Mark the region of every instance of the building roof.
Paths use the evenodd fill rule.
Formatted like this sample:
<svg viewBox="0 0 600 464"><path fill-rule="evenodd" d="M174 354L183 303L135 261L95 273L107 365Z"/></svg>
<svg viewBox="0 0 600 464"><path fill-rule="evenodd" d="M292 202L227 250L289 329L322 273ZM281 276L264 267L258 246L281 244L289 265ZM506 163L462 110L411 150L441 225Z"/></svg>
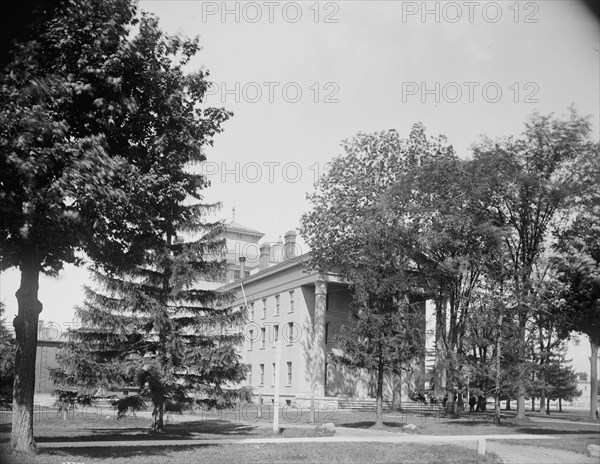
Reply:
<svg viewBox="0 0 600 464"><path fill-rule="evenodd" d="M264 236L264 233L246 226L239 223L233 220L225 225L227 232L236 232L245 234L250 235L258 236L259 238Z"/></svg>

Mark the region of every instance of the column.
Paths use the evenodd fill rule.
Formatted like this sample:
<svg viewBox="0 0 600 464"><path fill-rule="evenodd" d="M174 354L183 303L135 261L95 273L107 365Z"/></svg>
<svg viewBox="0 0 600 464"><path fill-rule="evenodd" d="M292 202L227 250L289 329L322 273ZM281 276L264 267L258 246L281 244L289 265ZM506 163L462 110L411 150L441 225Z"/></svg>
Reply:
<svg viewBox="0 0 600 464"><path fill-rule="evenodd" d="M313 393L315 397L325 397L325 392L324 388L325 384L325 328L327 292L327 283L326 276L319 276L319 280L315 281L315 309L313 331L313 379Z"/></svg>

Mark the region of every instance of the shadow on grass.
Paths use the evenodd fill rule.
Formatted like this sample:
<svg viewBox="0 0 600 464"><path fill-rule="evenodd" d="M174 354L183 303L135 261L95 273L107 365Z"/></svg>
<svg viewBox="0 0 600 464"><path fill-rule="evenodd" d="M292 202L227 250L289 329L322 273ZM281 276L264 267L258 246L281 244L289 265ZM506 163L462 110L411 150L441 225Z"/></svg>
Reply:
<svg viewBox="0 0 600 464"><path fill-rule="evenodd" d="M68 442L84 442L91 441L95 442L110 441L131 441L142 440L146 441L165 440L198 439L202 439L204 435L210 435L210 438L218 438L218 436L245 435L252 435L256 428L255 426L223 421L213 420L209 421L197 421L165 425L165 433L152 433L148 427L138 427L126 429L103 428L89 429L89 434L76 436L69 434L54 436L36 436L36 442L41 443Z"/></svg>
<svg viewBox="0 0 600 464"><path fill-rule="evenodd" d="M374 428L375 424L375 421L362 421L360 422L339 423L338 426L343 427L354 428L365 429ZM399 422L388 422L384 421L383 423L385 427L396 428L401 428L406 424Z"/></svg>
<svg viewBox="0 0 600 464"><path fill-rule="evenodd" d="M62 458L67 453L78 458L102 459L115 458L123 459L124 458L134 458L138 456L159 456L167 457L171 452L192 451L204 449L219 446L217 445L163 446L150 446L114 447L88 447L74 448L68 447L62 448L44 449L39 451L37 455L44 456Z"/></svg>
<svg viewBox="0 0 600 464"><path fill-rule="evenodd" d="M579 430L581 429L565 430L558 430L554 428L522 427L516 429L521 433L531 434L548 435L585 435L598 436L598 431L595 431L587 429Z"/></svg>

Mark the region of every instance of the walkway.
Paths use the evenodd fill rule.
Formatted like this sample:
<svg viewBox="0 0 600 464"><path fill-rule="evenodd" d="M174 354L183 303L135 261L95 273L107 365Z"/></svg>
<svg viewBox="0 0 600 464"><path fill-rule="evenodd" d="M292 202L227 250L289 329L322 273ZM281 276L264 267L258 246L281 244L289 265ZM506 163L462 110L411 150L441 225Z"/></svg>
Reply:
<svg viewBox="0 0 600 464"><path fill-rule="evenodd" d="M314 443L367 442L390 443L426 443L437 444L450 443L476 450L484 444L486 452L492 452L498 455L505 464L598 464L598 460L584 455L562 450L502 443L503 440L519 440L560 439L551 435L514 434L510 435L470 435L438 436L428 435L388 433L370 429L360 429L344 427L336 427L336 436L328 437L274 437L239 439L224 439L174 440L97 441L38 442L38 448L44 449L51 448L125 447L168 446L196 446L238 444L243 445L256 444Z"/></svg>

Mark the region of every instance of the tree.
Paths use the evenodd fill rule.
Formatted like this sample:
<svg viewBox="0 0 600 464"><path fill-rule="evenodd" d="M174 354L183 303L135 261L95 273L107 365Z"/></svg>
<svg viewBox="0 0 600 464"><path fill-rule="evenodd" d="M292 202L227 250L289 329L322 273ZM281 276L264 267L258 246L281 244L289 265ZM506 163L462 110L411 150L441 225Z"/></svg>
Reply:
<svg viewBox="0 0 600 464"><path fill-rule="evenodd" d="M357 239L355 229L363 224L366 217L371 213L370 208L383 201L383 195L395 184L403 179L410 167L416 165L422 157L432 154L446 143L443 138L427 140L424 127L420 124L414 124L408 139L402 139L396 130L370 134L359 133L351 140L342 142L345 154L334 159L331 163L328 172L320 178L313 193L307 196L313 208L301 218L301 233L312 249L312 265L317 269L335 269L347 270L355 268L362 258L361 249L362 243Z"/></svg>
<svg viewBox="0 0 600 464"><path fill-rule="evenodd" d="M184 74L183 67L198 49L197 41L162 35L155 19L145 15L136 20L136 7L130 0L63 0L55 7L39 7L27 31L11 50L9 63L0 74L0 244L1 268L17 266L21 269L21 285L17 293L19 309L14 322L16 337L14 404L11 445L17 451L33 451L33 394L37 324L42 305L38 298L39 272L54 275L60 271L64 262L82 263L81 251L107 269L116 270L131 267L143 259L145 250L164 242L165 223L179 223L184 210L173 210L168 217L160 214L165 204L186 195L196 199L207 181L191 175L182 168L190 163L204 160L203 149L230 114L221 109L201 108L201 102L208 85L205 72Z"/></svg>
<svg viewBox="0 0 600 464"><path fill-rule="evenodd" d="M134 381L139 384L142 396L148 397L153 405L153 431L161 433L164 429L163 417L166 407L176 407L187 401L191 393L202 393L211 406L228 404L235 398L231 393L223 394L224 386L243 380L246 371L235 348L241 341L241 330L234 331L230 329L242 326L244 315L239 310L227 309L221 293L193 288L199 276L219 270L215 262L205 261L206 250L215 251L221 240L215 243L213 232L194 242L178 243L167 234L164 248L148 251L145 263L121 275L95 274L99 289L86 288L86 302L76 311L82 326L70 334L66 352L63 356L63 370L54 376L73 386L117 385Z"/></svg>
<svg viewBox="0 0 600 464"><path fill-rule="evenodd" d="M436 151L443 141L426 139L422 125L414 125L408 140L401 139L396 131L391 131L374 134L358 134L352 141L344 143L346 154L334 160L327 175L320 180L315 193L309 196L313 204L313 210L303 216L301 232L312 250L310 266L319 270L336 272L351 283L356 305L361 309L354 326L346 328L339 342L348 350L337 360L353 366L376 370L378 376L376 426L382 426L382 389L384 372L399 372L407 367L407 362L422 353L424 321L414 322L416 309L410 304L422 298L412 254L415 239L411 232L411 224L405 223L403 214L409 206L408 199L399 205L385 199L392 186L406 175L410 167L416 165L420 158ZM380 329L376 335L369 327L369 323Z"/></svg>
<svg viewBox="0 0 600 464"><path fill-rule="evenodd" d="M446 391L448 412L459 414L462 410L462 394L455 396L455 391L462 392L467 381L463 369L467 360L464 341L471 314L475 290L493 258L500 250L500 237L498 229L489 223L489 219L481 213L477 199L473 193L477 180L473 175L472 163L458 159L451 148L439 149L433 154L423 157L418 165L408 173L403 181L394 186L394 193L401 195L411 206L407 214L410 218L413 236L417 238L413 253L418 271L426 285L427 291L436 304L436 338L435 393L439 397ZM394 197L394 204L403 204Z"/></svg>
<svg viewBox="0 0 600 464"><path fill-rule="evenodd" d="M531 316L532 274L534 266L543 251L553 221L568 197L568 172L566 168L589 143L590 126L588 121L571 109L569 116L564 119L534 114L526 124L522 137L494 141L485 140L474 148L476 175L481 181L478 196L486 206L492 220L506 231L505 244L510 259L512 275L511 284L518 302L513 321L519 329L518 344L520 369L515 383L518 387L517 404L517 419L525 418L524 404L526 392L526 380L529 376L526 359L526 336L527 324Z"/></svg>
<svg viewBox="0 0 600 464"><path fill-rule="evenodd" d="M559 358L549 363L545 372L545 380L548 386L548 400L559 400L559 412L562 412L562 400L571 401L575 398L581 395L581 391L578 390L577 377L572 367L563 365L564 361Z"/></svg>
<svg viewBox="0 0 600 464"><path fill-rule="evenodd" d="M571 198L569 211L558 224L555 230L554 255L552 260L558 285L554 300L562 322L562 329L566 331L576 331L588 335L591 348L591 392L596 391L598 387L598 347L600 343L600 194L597 187L600 182L600 162L598 158L599 146L590 144L586 149L581 151L572 169L573 175L572 183L575 191ZM593 420L598 409L597 398L592 394L590 398L589 418Z"/></svg>
<svg viewBox="0 0 600 464"><path fill-rule="evenodd" d="M3 302L0 302L0 399L0 403L9 403L13 401L6 401L12 398L12 388L14 381L14 364L15 344L14 335L5 325L5 320L3 316L5 310L5 306Z"/></svg>
<svg viewBox="0 0 600 464"><path fill-rule="evenodd" d="M336 338L341 354L334 356L334 362L356 369L365 369L376 374L377 378L376 403L376 418L375 427L379 428L383 427L383 391L384 375L389 374L401 375L402 372L409 371L413 367L409 364L421 355L423 344L422 323L418 310L419 304L413 309L408 302L404 301L399 304L382 310L378 304L361 308L349 325L344 326Z"/></svg>
<svg viewBox="0 0 600 464"><path fill-rule="evenodd" d="M409 238L404 228L386 214L388 208L383 204L372 208L362 224L355 228L356 238L361 245L361 257L356 266L345 270L343 274L351 283L354 302L360 310L350 325L344 327L337 339L342 354L333 358L344 365L375 372L377 376L376 403L376 427L383 427L383 384L386 373L401 375L403 371L413 370L415 360L420 361L423 355L425 323L421 300L414 278L410 272ZM386 216L391 221L386 225L381 224Z"/></svg>

